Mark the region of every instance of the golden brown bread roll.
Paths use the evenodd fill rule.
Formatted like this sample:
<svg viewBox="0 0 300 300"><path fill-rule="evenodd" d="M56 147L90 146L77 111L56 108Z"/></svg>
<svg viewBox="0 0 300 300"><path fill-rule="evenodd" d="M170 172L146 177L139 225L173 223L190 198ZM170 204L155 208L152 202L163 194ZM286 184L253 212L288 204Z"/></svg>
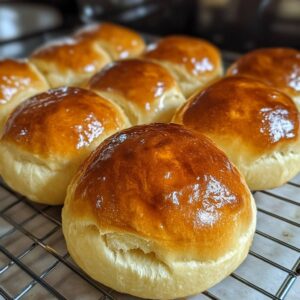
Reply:
<svg viewBox="0 0 300 300"><path fill-rule="evenodd" d="M228 156L244 175L250 189L256 190L273 188L279 186L297 174L300 169L300 148L299 125L299 115L296 107L292 100L285 94L259 81L247 77L233 76L222 79L191 98L174 116L173 121L184 125L189 128L200 132L211 138Z"/></svg>
<svg viewBox="0 0 300 300"><path fill-rule="evenodd" d="M44 91L49 88L48 84L43 76L39 72L35 67L26 60L2 59L4 60L0 60L0 132L1 132L5 122L9 115L16 106L20 103L26 99L36 94Z"/></svg>
<svg viewBox="0 0 300 300"><path fill-rule="evenodd" d="M145 47L145 43L142 37L136 32L128 28L118 25L112 23L104 22L105 23L88 25L82 28L75 33L75 36L82 38L85 40L94 40L109 53L110 57L114 60L135 57L140 55L144 51Z"/></svg>
<svg viewBox="0 0 300 300"><path fill-rule="evenodd" d="M265 83L286 93L293 99L299 110L300 106L300 51L298 50L287 48L268 48L264 49L260 49L252 51L243 56L232 65L227 72L228 75L240 75L252 77L261 80Z"/></svg>
<svg viewBox="0 0 300 300"><path fill-rule="evenodd" d="M223 153L207 137L175 124L153 124L133 127L118 133L104 141L83 164L70 184L62 214L63 231L69 252L78 265L93 278L118 291L145 298L164 299L182 297L200 292L214 285L232 272L246 257L254 234L256 219L256 210L253 198L242 176Z"/></svg>
<svg viewBox="0 0 300 300"><path fill-rule="evenodd" d="M111 59L104 49L92 40L87 40L79 38L63 38L49 43L39 48L31 55L30 59L43 74L47 79L51 87L58 87L66 85L69 86L83 86L90 78L94 74L101 69L105 65L111 61Z"/></svg>
<svg viewBox="0 0 300 300"><path fill-rule="evenodd" d="M177 80L185 96L188 97L197 90L214 81L220 77L223 73L222 62L220 52L217 48L205 40L184 36L170 36L160 40L155 44L150 46L148 50L144 55L144 57L158 61L170 70Z"/></svg>
<svg viewBox="0 0 300 300"><path fill-rule="evenodd" d="M0 172L6 183L19 193L37 202L51 204L62 204L65 197L67 186L76 170L89 153L107 137L119 130L129 126L128 121L121 109L107 100L89 91L77 88L63 87L42 93L22 103L10 116L5 126L3 135L0 141Z"/></svg>
<svg viewBox="0 0 300 300"><path fill-rule="evenodd" d="M95 75L88 83L89 88L106 98L111 100L121 106L129 118L132 124L143 124L153 122L169 122L179 106L184 103L185 99L180 90L175 80L169 72L162 66L153 62L139 59L132 59L114 62Z"/></svg>

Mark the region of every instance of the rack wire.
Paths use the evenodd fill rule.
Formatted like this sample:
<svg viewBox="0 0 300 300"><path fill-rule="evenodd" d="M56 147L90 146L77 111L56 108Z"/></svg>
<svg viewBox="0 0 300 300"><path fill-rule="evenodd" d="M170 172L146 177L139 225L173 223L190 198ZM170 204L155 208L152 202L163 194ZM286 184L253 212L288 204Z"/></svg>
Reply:
<svg viewBox="0 0 300 300"><path fill-rule="evenodd" d="M54 207L35 204L29 201L9 188L0 179L0 298L9 299L130 299L134 297L120 294L94 281L75 265L67 251L61 229L61 207ZM258 222L253 244L246 260L237 270L224 280L209 290L192 298L197 299L284 299L289 300L300 299L300 174L295 178L279 189L267 191L259 191L254 193L258 209ZM39 36L29 37L15 42L24 46L22 54L26 55L36 44L61 34L61 32L50 32ZM229 63L237 57L235 53L224 52L225 62ZM2 45L0 43L0 56Z"/></svg>

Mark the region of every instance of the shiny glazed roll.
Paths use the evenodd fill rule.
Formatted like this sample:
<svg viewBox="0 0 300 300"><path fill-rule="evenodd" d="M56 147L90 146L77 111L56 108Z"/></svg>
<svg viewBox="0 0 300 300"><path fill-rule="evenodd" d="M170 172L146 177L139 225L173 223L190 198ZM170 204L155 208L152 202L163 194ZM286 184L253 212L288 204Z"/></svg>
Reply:
<svg viewBox="0 0 300 300"><path fill-rule="evenodd" d="M80 164L105 138L129 125L127 119L120 108L90 91L71 87L50 90L35 96L24 102L11 114L5 126L3 135L0 141L0 172L5 182L16 191L32 200L37 202L56 205L64 202L67 186Z"/></svg>
<svg viewBox="0 0 300 300"><path fill-rule="evenodd" d="M244 175L251 190L269 189L280 186L297 174L300 170L300 148L299 125L299 115L296 107L292 100L285 94L259 81L245 77L236 76L222 79L191 98L174 116L173 121L184 125L189 128L207 135L223 150Z"/></svg>
<svg viewBox="0 0 300 300"><path fill-rule="evenodd" d="M69 252L78 265L93 278L118 291L145 298L166 299L182 297L200 292L219 282L237 268L247 255L255 229L256 211L254 200L243 178L221 150L204 136L175 124L151 124L131 128L117 133L103 142L81 167L69 186L62 217L63 231Z"/></svg>
<svg viewBox="0 0 300 300"><path fill-rule="evenodd" d="M129 118L132 124L143 124L153 122L169 122L179 106L184 103L185 99L180 90L175 80L172 76L165 68L160 65L150 61L135 59L113 62L97 74L89 81L88 87L106 98L111 100L121 106Z"/></svg>
<svg viewBox="0 0 300 300"><path fill-rule="evenodd" d="M144 55L144 57L156 60L158 61L170 70L177 80L185 96L188 97L197 90L211 83L223 75L222 61L220 53L218 49L207 41L195 38L184 36L170 36L160 40L155 44L151 45L148 50Z"/></svg>
<svg viewBox="0 0 300 300"><path fill-rule="evenodd" d="M299 110L300 106L300 51L298 50L287 48L268 48L264 49L259 49L248 53L240 58L231 66L227 72L228 75L240 75L252 77L261 80L265 83L286 93L293 99Z"/></svg>
<svg viewBox="0 0 300 300"><path fill-rule="evenodd" d="M44 91L49 88L48 84L43 76L39 72L35 67L26 60L2 59L4 60L0 60L0 132L1 132L5 122L9 115L16 106L20 103L26 99L34 95Z"/></svg>
<svg viewBox="0 0 300 300"><path fill-rule="evenodd" d="M111 59L104 49L92 40L86 40L78 38L73 38L69 37L50 42L34 51L30 58L31 62L35 64L38 69L44 74L50 84L50 86L54 88L66 85L69 86L83 86L90 78L94 74L104 67L107 63L111 62Z"/></svg>
<svg viewBox="0 0 300 300"><path fill-rule="evenodd" d="M93 40L97 42L101 47L103 47L113 60L123 59L128 58L139 56L143 52L145 48L145 43L142 37L136 32L128 28L118 25L111 23L103 22L105 23L88 25L82 28L75 33L75 36L81 38L85 40Z"/></svg>

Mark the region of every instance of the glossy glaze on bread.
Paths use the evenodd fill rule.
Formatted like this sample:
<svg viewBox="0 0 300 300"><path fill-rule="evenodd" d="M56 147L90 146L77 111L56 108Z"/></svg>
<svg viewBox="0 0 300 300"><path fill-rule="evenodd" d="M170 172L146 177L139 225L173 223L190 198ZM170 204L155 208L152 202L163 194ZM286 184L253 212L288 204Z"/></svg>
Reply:
<svg viewBox="0 0 300 300"><path fill-rule="evenodd" d="M57 154L65 156L76 155L77 152L89 147L92 142L103 134L105 135L109 132L114 132L122 128L123 122L114 105L92 92L83 89L68 87L49 90L34 97L28 100L18 107L10 117L5 128L2 140L15 144L19 147L32 153L47 157L53 154Z"/></svg>
<svg viewBox="0 0 300 300"><path fill-rule="evenodd" d="M168 90L176 86L176 81L166 69L155 63L149 61L134 59L129 60L118 61L111 64L93 77L88 84L90 89L99 91L119 93L120 94L128 99L146 110L151 110L152 102L164 94Z"/></svg>
<svg viewBox="0 0 300 300"><path fill-rule="evenodd" d="M72 36L67 38L63 38L47 44L42 47L37 49L31 56L31 60L47 78L51 87L70 86L77 86L84 87L90 77L103 68L103 66L114 60L124 58L138 56L144 51L145 44L141 36L137 33L121 26L109 23L103 23L86 26L80 29Z"/></svg>
<svg viewBox="0 0 300 300"><path fill-rule="evenodd" d="M291 96L298 95L300 94L300 51L288 48L266 48L252 51L243 56L234 63L229 69L227 73L229 75L240 75L249 76L260 80L268 84L285 92Z"/></svg>
<svg viewBox="0 0 300 300"><path fill-rule="evenodd" d="M122 107L128 118L133 125L157 122L169 122L177 109L180 106L185 102L185 98L182 93L176 81L168 70L162 66L154 62L140 59L126 59L128 60L117 61L109 65L97 74L92 77L87 86L92 90Z"/></svg>
<svg viewBox="0 0 300 300"><path fill-rule="evenodd" d="M85 40L77 38L65 38L48 44L38 49L33 53L31 57L32 61L36 63L41 60L49 64L55 64L59 72L65 72L66 70L70 70L73 72L78 72L85 73L93 75L96 71L102 68L109 61L106 55L105 55L97 49L97 47L93 41Z"/></svg>
<svg viewBox="0 0 300 300"><path fill-rule="evenodd" d="M188 127L204 133L210 136L239 137L248 148L254 154L258 155L270 152L281 146L295 142L299 137L299 117L297 109L293 102L289 97L275 89L266 85L259 81L250 78L242 77L227 77L219 81L193 97L181 110L178 114L181 116L182 123Z"/></svg>
<svg viewBox="0 0 300 300"><path fill-rule="evenodd" d="M17 94L23 91L29 90L34 88L35 86L46 85L38 74L28 62L24 60L2 59L4 60L0 60L0 106L7 103Z"/></svg>
<svg viewBox="0 0 300 300"><path fill-rule="evenodd" d="M27 60L23 59L4 59L0 61L0 135L1 135L4 125L11 112L22 102L36 94L43 92L49 88L49 84L39 71Z"/></svg>
<svg viewBox="0 0 300 300"><path fill-rule="evenodd" d="M221 68L221 63L219 51L216 47L204 40L185 36L170 36L161 39L146 52L144 56L147 58L158 60L165 61L184 66L191 74L198 77L209 76L210 73L214 73Z"/></svg>
<svg viewBox="0 0 300 300"><path fill-rule="evenodd" d="M125 27L111 23L105 22L100 24L90 25L85 27L79 30L74 36L79 37L85 40L91 40L100 42L102 45L109 53L114 60L121 59L138 56L144 51L145 44L141 36L136 32Z"/></svg>
<svg viewBox="0 0 300 300"><path fill-rule="evenodd" d="M80 219L91 210L101 228L116 229L136 234L152 240L157 240L175 253L184 249L191 251L186 255L191 259L215 259L228 251L232 250L237 240L249 226L253 219L251 204L251 197L239 173L223 153L214 146L211 141L201 135L174 124L153 124L153 125L133 127L109 138L99 147L80 169L77 175L78 180L74 192L73 212Z"/></svg>

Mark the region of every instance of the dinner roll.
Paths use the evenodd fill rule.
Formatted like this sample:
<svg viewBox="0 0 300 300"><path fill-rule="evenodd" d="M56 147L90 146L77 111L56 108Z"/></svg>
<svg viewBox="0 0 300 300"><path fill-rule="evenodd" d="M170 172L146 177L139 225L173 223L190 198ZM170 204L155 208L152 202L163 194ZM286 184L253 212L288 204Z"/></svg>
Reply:
<svg viewBox="0 0 300 300"><path fill-rule="evenodd" d="M0 60L0 133L2 130L5 122L9 115L12 111L19 103L28 98L49 88L48 84L45 79L38 71L35 67L26 60L2 59L4 60Z"/></svg>
<svg viewBox="0 0 300 300"><path fill-rule="evenodd" d="M105 23L88 25L82 28L75 33L75 36L88 40L90 39L95 41L109 53L110 57L114 60L122 59L126 58L135 57L139 55L144 51L145 47L145 43L142 37L136 32L132 30L122 26L118 25L112 23L104 22Z"/></svg>
<svg viewBox="0 0 300 300"><path fill-rule="evenodd" d="M227 72L228 75L240 75L249 76L261 80L265 83L279 89L289 95L294 100L299 110L300 106L300 51L298 50L287 48L268 48L266 49L260 49L250 52L239 59L231 66Z"/></svg>
<svg viewBox="0 0 300 300"><path fill-rule="evenodd" d="M219 78L223 72L221 56L218 49L207 41L195 38L184 36L170 36L160 40L155 44L150 46L144 57L157 60L170 70L177 80L185 96L187 97L197 90Z"/></svg>
<svg viewBox="0 0 300 300"><path fill-rule="evenodd" d="M32 55L30 59L45 76L50 84L53 88L66 85L69 86L83 86L91 76L101 69L105 65L111 61L111 59L104 49L92 40L88 40L77 38L73 38L64 38L48 43L35 51Z"/></svg>
<svg viewBox="0 0 300 300"><path fill-rule="evenodd" d="M78 265L93 278L118 291L145 298L166 299L181 297L198 293L212 286L227 276L240 265L247 255L255 229L256 217L256 210L253 198L243 178L221 150L204 136L175 124L149 124L130 128L114 135L102 143L85 162L78 171L70 184L62 214L63 231L69 252Z"/></svg>
<svg viewBox="0 0 300 300"><path fill-rule="evenodd" d="M93 150L107 137L115 132L128 126L128 122L121 109L107 100L89 91L80 88L62 87L39 94L22 103L10 116L5 126L3 135L0 141L0 173L7 184L16 191L34 201L47 204L63 204L67 187L73 175L81 163L88 155Z"/></svg>
<svg viewBox="0 0 300 300"><path fill-rule="evenodd" d="M296 107L292 100L285 94L259 81L245 77L236 76L222 79L191 98L175 115L173 121L200 132L211 138L230 158L244 175L251 190L269 189L280 186L298 173L300 169L299 115Z"/></svg>
<svg viewBox="0 0 300 300"><path fill-rule="evenodd" d="M177 109L185 100L175 80L169 72L163 67L153 62L134 59L120 61L114 62L95 75L89 82L88 87L104 97L109 99L118 104L122 107L129 118L132 124L143 124L156 121L163 122L169 122Z"/></svg>

